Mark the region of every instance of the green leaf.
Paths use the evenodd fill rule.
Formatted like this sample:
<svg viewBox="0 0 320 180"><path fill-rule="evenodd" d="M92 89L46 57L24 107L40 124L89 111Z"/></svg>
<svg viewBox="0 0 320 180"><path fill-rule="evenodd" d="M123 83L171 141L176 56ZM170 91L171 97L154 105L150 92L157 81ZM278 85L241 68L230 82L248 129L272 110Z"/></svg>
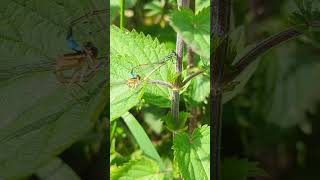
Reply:
<svg viewBox="0 0 320 180"><path fill-rule="evenodd" d="M186 112L179 112L179 122L177 126L180 130L181 129L185 128L185 124L187 120L190 115L190 113Z"/></svg>
<svg viewBox="0 0 320 180"><path fill-rule="evenodd" d="M164 170L164 165L158 153L154 147L152 143L144 130L137 120L129 112L122 116L122 117L128 127L135 138L135 139L139 145L139 146L144 153L148 158L152 159L156 162L157 162L161 170Z"/></svg>
<svg viewBox="0 0 320 180"><path fill-rule="evenodd" d="M195 180L199 179L203 180L210 179L210 127L205 125L200 128L196 128L191 136L191 137L186 133L178 133L175 138L173 143L174 143L173 150L174 148L174 157L178 164L183 179L188 180Z"/></svg>
<svg viewBox="0 0 320 180"><path fill-rule="evenodd" d="M164 179L165 174L160 172L160 170L158 164L151 160L144 158L137 160L132 160L122 166L118 167L111 167L111 172L110 170L111 178L113 180L160 180Z"/></svg>
<svg viewBox="0 0 320 180"><path fill-rule="evenodd" d="M192 11L187 9L176 10L172 12L171 17L171 21L170 25L172 26L175 31L181 35L185 43L193 49L193 51L204 57L209 60L210 56L210 7L202 9L198 14L194 15Z"/></svg>
<svg viewBox="0 0 320 180"><path fill-rule="evenodd" d="M184 97L189 101L189 105L192 106L196 107L199 106L199 103L204 103L205 100L209 97L210 93L210 79L206 76L199 76L195 78L191 81L191 82Z"/></svg>
<svg viewBox="0 0 320 180"><path fill-rule="evenodd" d="M1 127L0 136L0 164L1 162L0 174L5 177L18 176L22 176L30 174L35 171L38 167L63 151L79 139L92 128L94 123L105 106L107 96L106 92L99 92L98 95L86 103L80 103L75 100L71 100L67 103L60 103L71 97L68 97L69 93L62 94L60 93L56 93L37 101L34 105L30 105L24 112L7 114L6 117L13 117L12 121L7 122L6 126ZM3 101L0 101L1 106L5 103L7 99L2 98Z"/></svg>
<svg viewBox="0 0 320 180"><path fill-rule="evenodd" d="M176 125L175 125L173 117L169 111L166 115L161 118L161 120L165 123L165 127L169 129L170 131L174 132L176 129Z"/></svg>
<svg viewBox="0 0 320 180"><path fill-rule="evenodd" d="M208 0L198 0L194 2L196 3L195 6L196 14L201 11L201 10L210 6L210 1Z"/></svg>
<svg viewBox="0 0 320 180"><path fill-rule="evenodd" d="M157 40L153 40L150 36L146 36L141 33L139 35L136 31L128 32L122 32L117 27L113 26L111 28L111 55L110 68L111 90L111 120L115 119L136 105L137 105L142 96L146 102L162 107L170 107L170 90L167 88L162 86L143 83L141 85L134 88L130 88L124 83L128 80L132 68L142 64L148 64L148 66L144 66L140 68L135 69L137 74L141 76L142 79L148 76L151 71L155 70L153 74L147 78L154 80L168 81L173 73L174 71L174 64L170 61L161 67L159 69L159 64L149 64L152 63L157 62L170 54L172 52L166 48L164 44L160 44Z"/></svg>
<svg viewBox="0 0 320 180"><path fill-rule="evenodd" d="M168 112L168 113L160 119L164 122L165 122L165 125L168 129L169 130L173 132L180 131L184 129L185 128L185 124L190 114L186 112L179 112L179 120L177 123L174 119L171 113L172 112Z"/></svg>
<svg viewBox="0 0 320 180"><path fill-rule="evenodd" d="M80 180L80 177L66 164L61 160L57 158L55 158L52 160L46 165L40 168L36 173L37 177L41 179L42 180L52 180L61 179L76 180Z"/></svg>
<svg viewBox="0 0 320 180"><path fill-rule="evenodd" d="M247 160L240 160L232 158L228 159L225 159L222 164L221 170L222 178L224 180L246 180L250 177L267 176L266 172L264 170L257 167L258 163L256 162L250 162Z"/></svg>
<svg viewBox="0 0 320 180"><path fill-rule="evenodd" d="M0 35L0 104L1 108L0 113L1 118L0 129L0 173L3 178L22 177L34 173L37 169L68 148L90 130L100 114L104 110L107 99L107 88L99 86L106 81L105 72L98 72L95 77L81 88L77 85L65 86L58 81L53 71L56 58L71 51L67 47L65 37L70 21L94 10L89 2L77 3L70 1L59 4L46 1L0 1L1 15L1 22ZM74 29L75 39L80 43L91 40L98 49L101 54L105 54L107 36L101 27L105 25L103 21L97 21L102 16L85 19L93 26L89 26L81 21ZM94 1L98 7L106 7L105 1Z"/></svg>
<svg viewBox="0 0 320 180"><path fill-rule="evenodd" d="M145 88L145 86L140 86L136 88L131 88L127 86L125 78L128 78L130 70L131 69L127 68L127 71L120 71L120 69L124 69L124 67L129 65L130 63L126 58L116 57L111 56L111 63L110 74L111 82L110 80L111 85L110 90L110 109L111 115L110 113L111 121L112 121L119 117L125 113L134 106L138 104L140 101L144 92Z"/></svg>

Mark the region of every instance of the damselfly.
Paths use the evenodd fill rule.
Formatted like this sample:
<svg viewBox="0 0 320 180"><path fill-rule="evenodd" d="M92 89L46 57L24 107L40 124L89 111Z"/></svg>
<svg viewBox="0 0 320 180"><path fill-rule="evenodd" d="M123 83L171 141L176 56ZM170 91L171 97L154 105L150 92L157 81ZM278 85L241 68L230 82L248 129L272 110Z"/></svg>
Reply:
<svg viewBox="0 0 320 180"><path fill-rule="evenodd" d="M155 80L150 79L151 76L164 65L170 60L171 60L177 55L174 51L170 53L170 54L159 60L148 63L140 64L132 67L129 72L127 78L125 79L121 72L114 72L124 80L117 82L112 82L112 79L111 82L111 87L115 86L116 85L125 84L130 88L135 88L137 87L144 82L151 84L154 84ZM112 67L111 70L112 72Z"/></svg>
<svg viewBox="0 0 320 180"><path fill-rule="evenodd" d="M80 38L74 38L73 30L76 25L83 20L88 17L108 12L108 10L104 9L91 12L84 15L71 22L68 28L67 33L66 39L68 47L75 52L71 53L67 53L56 57L52 57L46 56L46 60L42 60L37 63L31 63L10 67L6 69L2 69L3 67L0 68L0 82L8 81L13 80L24 77L27 75L39 72L52 71L56 75L56 79L60 82L65 84L66 83L70 84L83 82L87 82L94 76L96 72L106 67L107 61L106 57L98 57L98 49L92 42L88 41L84 41L79 43L74 39L82 39ZM86 39L92 39L88 35ZM104 50L103 46L100 46ZM85 22L87 23L87 19Z"/></svg>
<svg viewBox="0 0 320 180"><path fill-rule="evenodd" d="M68 24L67 31L67 45L71 40L78 45L71 48L68 53L57 54L53 56L41 51L41 48L33 48L38 50L39 54L33 54L29 56L15 57L2 57L0 60L0 90L1 94L0 103L2 107L6 104L13 109L2 110L1 115L4 119L0 122L3 127L7 126L12 127L7 132L2 128L0 135L0 144L25 135L40 128L48 127L49 123L55 122L65 115L67 111L87 105L86 110L90 107L88 103L104 90L107 82L106 70L107 60L107 54L105 46L106 39L99 35L82 33L88 29L92 32L97 32L92 30L104 28L102 27L83 27L78 29L80 22L86 18L108 12L108 10L99 10L85 15ZM27 102L26 106L17 107L19 98L24 100L19 103ZM20 63L29 58L33 62ZM65 88L65 84L71 85L70 88ZM21 122L22 126L17 126L17 122ZM75 38L73 30L77 34ZM15 48L19 48L18 42ZM64 47L57 47L58 50ZM49 49L53 52L56 50ZM88 36L80 36L84 34ZM77 97L75 98L75 92Z"/></svg>
<svg viewBox="0 0 320 180"><path fill-rule="evenodd" d="M176 54L173 50L170 54L163 58L157 61L149 63L141 64L138 65L132 68L130 74L133 78L135 75L134 71L138 68L140 68L146 66L157 65L161 66L159 68L163 65L168 61L174 59L172 58L176 57Z"/></svg>

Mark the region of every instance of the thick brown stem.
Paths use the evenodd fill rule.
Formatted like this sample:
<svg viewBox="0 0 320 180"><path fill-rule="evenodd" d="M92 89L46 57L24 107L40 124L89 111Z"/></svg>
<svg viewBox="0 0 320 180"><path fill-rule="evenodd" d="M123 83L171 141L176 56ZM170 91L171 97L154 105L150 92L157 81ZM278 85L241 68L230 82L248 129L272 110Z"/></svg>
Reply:
<svg viewBox="0 0 320 180"><path fill-rule="evenodd" d="M211 63L210 67L211 73L210 85L211 87L210 91L211 105L212 105L211 110L212 129L211 134L211 147L213 159L212 166L213 164L213 170L211 176L216 180L220 180L220 153L221 139L222 101L222 79L224 71L224 63L227 56L228 43L228 39L227 35L229 31L230 16L231 8L231 0L211 0L211 6L213 7L211 13L211 42L213 42L213 39L217 38L222 41L218 48L216 49L211 48Z"/></svg>

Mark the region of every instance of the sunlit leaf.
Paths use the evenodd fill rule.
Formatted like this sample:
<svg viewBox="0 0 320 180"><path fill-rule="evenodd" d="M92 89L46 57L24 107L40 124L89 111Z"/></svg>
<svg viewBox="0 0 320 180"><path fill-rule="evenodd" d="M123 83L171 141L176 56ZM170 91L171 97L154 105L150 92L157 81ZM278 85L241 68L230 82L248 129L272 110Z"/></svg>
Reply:
<svg viewBox="0 0 320 180"><path fill-rule="evenodd" d="M195 15L194 14L191 10L185 9L178 10L174 10L171 15L171 25L177 33L179 33L182 37L186 44L190 46L193 50L195 52L209 60L210 56L210 8L208 7L209 8L205 8Z"/></svg>
<svg viewBox="0 0 320 180"><path fill-rule="evenodd" d="M141 33L140 34L134 31L130 32L122 32L117 27L113 26L111 28L111 56L110 67L111 89L111 120L115 119L127 111L138 103L142 96L142 93L146 102L162 107L170 107L170 91L168 88L158 85L143 83L147 81L143 81L136 87L130 88L126 85L126 81L130 78L130 73L132 68L145 63L146 65L136 69L136 72L142 79L146 77L150 80L157 80L168 81L173 73L174 69L174 56L171 62L170 60L160 67L159 64L154 64L167 56L172 52L166 48L164 44L160 44L157 40L152 39L152 38Z"/></svg>
<svg viewBox="0 0 320 180"><path fill-rule="evenodd" d="M173 143L174 143L173 150L174 148L174 155L181 173L182 177L187 180L200 179L205 180L210 178L210 126L203 126L200 128L196 128L191 136L186 133L178 133L175 138Z"/></svg>
<svg viewBox="0 0 320 180"><path fill-rule="evenodd" d="M160 172L159 166L153 161L145 158L141 158L143 159L136 160L132 160L122 166L118 167L112 167L110 172L112 180L160 180L164 179L165 174Z"/></svg>

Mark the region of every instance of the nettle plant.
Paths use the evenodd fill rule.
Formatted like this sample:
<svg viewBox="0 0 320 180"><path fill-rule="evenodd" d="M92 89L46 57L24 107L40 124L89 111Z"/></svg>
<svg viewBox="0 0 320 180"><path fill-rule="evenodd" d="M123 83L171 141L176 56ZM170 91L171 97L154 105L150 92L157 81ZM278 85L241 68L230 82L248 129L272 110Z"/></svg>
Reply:
<svg viewBox="0 0 320 180"><path fill-rule="evenodd" d="M173 10L170 14L170 24L177 33L177 41L176 50L171 49L151 36L134 31L123 30L113 25L110 28L110 86L111 154L111 179L127 178L138 179L148 176L148 179L172 179L180 176L184 179L210 179L210 129L203 119L192 119L192 111L197 107L208 115L209 78L210 35L210 9L208 5L194 12L188 9ZM149 104L156 109L161 109L167 112L161 118L167 130L171 132L173 143L165 151L173 151L170 158L160 156L144 129L138 120L141 116L136 111L144 111ZM123 121L144 154L134 156L129 160L119 162L120 155L116 151L115 144L117 144L113 129L121 122L118 121ZM189 63L187 56L183 54L183 50L187 51L189 56L192 49L193 63ZM184 49L182 41L186 46Z"/></svg>
<svg viewBox="0 0 320 180"><path fill-rule="evenodd" d="M261 55L267 52L274 47L285 42L285 41L303 36L306 39L314 43L313 38L320 25L320 19L319 2L310 0L296 0L297 9L290 15L288 22L290 27L270 37L255 44L247 45L245 35L245 26L240 26L232 29L231 18L232 4L230 0L218 0L216 1L211 1L212 8L211 15L211 56L212 60L211 67L211 103L212 107L211 116L213 123L212 142L213 169L213 179L222 179L226 180L241 179L246 179L253 176L263 176L267 175L264 171L256 167L257 163L251 163L246 160L226 159L221 165L221 131L223 119L222 114L222 105L235 97L243 88L255 72L259 64ZM311 85L316 88L318 85ZM313 75L312 72L307 74ZM277 123L281 125L279 121ZM283 125L283 120L281 120Z"/></svg>
<svg viewBox="0 0 320 180"><path fill-rule="evenodd" d="M54 175L71 179L79 179L78 175L58 156L67 150L73 148L79 152L85 152L87 158L100 150L103 139L91 137L105 137L105 121L108 99L107 95L106 60L108 34L106 32L107 22L100 20L108 16L107 1L99 0L94 2L89 1L81 3L73 1L54 3L50 1L0 1L0 8L0 87L0 179L23 179L29 176L34 175L41 179ZM83 44L91 44L90 48L82 47ZM70 147L76 143L79 147ZM101 68L96 68L99 63Z"/></svg>

